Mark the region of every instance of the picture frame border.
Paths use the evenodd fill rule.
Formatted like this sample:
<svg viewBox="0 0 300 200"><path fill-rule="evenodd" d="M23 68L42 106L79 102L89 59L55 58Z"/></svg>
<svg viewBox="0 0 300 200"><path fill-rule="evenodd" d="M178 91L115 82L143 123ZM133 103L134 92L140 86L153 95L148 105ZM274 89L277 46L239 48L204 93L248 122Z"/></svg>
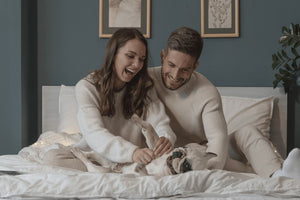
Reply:
<svg viewBox="0 0 300 200"><path fill-rule="evenodd" d="M208 1L210 0L201 0L201 36L204 38L231 37L239 37L239 0L231 0L233 4L232 13L232 21L233 27L230 29L223 28L217 29L209 29L208 26Z"/></svg>
<svg viewBox="0 0 300 200"><path fill-rule="evenodd" d="M110 0L99 0L99 38L110 38L116 30L123 27L119 27L109 28L108 25L108 6L107 8L108 2ZM150 35L151 11L151 0L145 0L141 0L142 2L145 1L146 2L145 6L142 6L142 15L141 28L136 28L140 31L141 31L145 38L150 38L151 33Z"/></svg>

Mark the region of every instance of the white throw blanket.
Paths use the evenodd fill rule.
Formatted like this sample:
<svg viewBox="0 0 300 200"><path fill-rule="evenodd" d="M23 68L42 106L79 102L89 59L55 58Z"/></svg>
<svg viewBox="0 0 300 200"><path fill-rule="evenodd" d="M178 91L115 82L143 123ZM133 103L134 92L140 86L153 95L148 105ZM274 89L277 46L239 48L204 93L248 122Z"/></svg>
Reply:
<svg viewBox="0 0 300 200"><path fill-rule="evenodd" d="M59 167L42 165L42 159L45 152L52 148L58 148L74 144L81 139L81 134L71 134L51 132L44 132L39 138L37 142L30 146L22 149L18 155L12 155L0 156L0 170L15 171L21 172L21 175L14 176L4 175L0 175L0 198L10 198L14 199L27 198L39 199L44 198L69 198L92 199L106 198L119 199L142 199L146 198L167 199L179 197L182 199L197 199L201 198L234 200L241 199L253 200L260 199L276 200L283 199L300 199L300 182L293 179L284 177L270 178L262 178L254 174L241 173L231 172L223 170L196 170L181 174L165 176L142 176L131 174L82 172L77 170ZM155 166L156 159L152 162Z"/></svg>
<svg viewBox="0 0 300 200"><path fill-rule="evenodd" d="M104 173L113 172L126 174L147 175L164 176L174 174L183 173L192 170L199 170L206 169L207 161L213 156L206 153L206 147L195 143L188 144L184 147L176 148L171 152L155 159L147 165L143 165L135 163L113 163L92 151L83 151L84 147L81 147L79 142L82 138L82 134L73 134L50 132L44 132L39 138L37 142L30 146L22 149L19 153L22 157L30 161L32 161L42 164L45 153L52 149L67 148L71 150L74 155L84 163L88 170L88 172L95 172ZM145 136L148 147L152 150L158 138L158 137L155 131L151 125L141 119L135 114L132 119L142 130L143 135Z"/></svg>

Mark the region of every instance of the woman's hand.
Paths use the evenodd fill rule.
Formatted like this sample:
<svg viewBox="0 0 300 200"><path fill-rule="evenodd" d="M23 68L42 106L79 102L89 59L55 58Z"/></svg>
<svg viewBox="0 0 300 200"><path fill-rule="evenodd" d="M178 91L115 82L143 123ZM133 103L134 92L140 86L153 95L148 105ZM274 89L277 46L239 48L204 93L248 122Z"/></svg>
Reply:
<svg viewBox="0 0 300 200"><path fill-rule="evenodd" d="M144 149L138 148L134 151L132 158L134 162L141 164L145 164L145 165L150 163L154 158L154 154L153 151L148 148L142 148Z"/></svg>
<svg viewBox="0 0 300 200"><path fill-rule="evenodd" d="M159 157L166 153L166 154L170 153L173 149L173 146L169 139L168 139L165 137L160 137L156 143L153 150L154 151L154 155L157 157Z"/></svg>

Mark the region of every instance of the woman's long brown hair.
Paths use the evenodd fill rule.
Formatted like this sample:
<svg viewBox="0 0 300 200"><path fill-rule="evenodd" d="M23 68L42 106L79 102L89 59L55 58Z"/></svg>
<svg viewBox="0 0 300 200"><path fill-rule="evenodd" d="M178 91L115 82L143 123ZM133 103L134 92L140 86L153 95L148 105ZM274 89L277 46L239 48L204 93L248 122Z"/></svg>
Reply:
<svg viewBox="0 0 300 200"><path fill-rule="evenodd" d="M135 113L141 117L142 115L146 114L147 108L151 100L147 94L149 89L153 87L153 81L149 75L147 70L148 64L148 46L147 41L141 33L137 29L129 28L123 28L115 32L112 37L108 42L105 53L104 60L102 67L98 70L91 74L92 81L95 85L100 95L100 112L102 116L107 116L111 117L115 115L115 110L114 87L114 83L116 76L113 71L114 63L114 58L120 48L125 45L127 41L134 39L138 39L145 45L146 49L146 59L144 60L144 64L142 68L135 76L130 82L126 83L126 90L123 99L123 111L124 117L128 119Z"/></svg>

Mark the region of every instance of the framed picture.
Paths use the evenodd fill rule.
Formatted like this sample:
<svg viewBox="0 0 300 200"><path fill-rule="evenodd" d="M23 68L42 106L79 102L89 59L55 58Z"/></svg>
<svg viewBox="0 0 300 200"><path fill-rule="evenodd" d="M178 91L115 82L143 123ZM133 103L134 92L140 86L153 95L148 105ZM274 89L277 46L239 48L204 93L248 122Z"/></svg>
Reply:
<svg viewBox="0 0 300 200"><path fill-rule="evenodd" d="M206 38L213 37L239 37L239 0L201 0L201 33L202 37Z"/></svg>
<svg viewBox="0 0 300 200"><path fill-rule="evenodd" d="M136 28L141 31L146 38L150 38L150 10L151 0L99 0L99 38L107 38L111 37L114 32L120 28L126 28L124 27L132 28Z"/></svg>

